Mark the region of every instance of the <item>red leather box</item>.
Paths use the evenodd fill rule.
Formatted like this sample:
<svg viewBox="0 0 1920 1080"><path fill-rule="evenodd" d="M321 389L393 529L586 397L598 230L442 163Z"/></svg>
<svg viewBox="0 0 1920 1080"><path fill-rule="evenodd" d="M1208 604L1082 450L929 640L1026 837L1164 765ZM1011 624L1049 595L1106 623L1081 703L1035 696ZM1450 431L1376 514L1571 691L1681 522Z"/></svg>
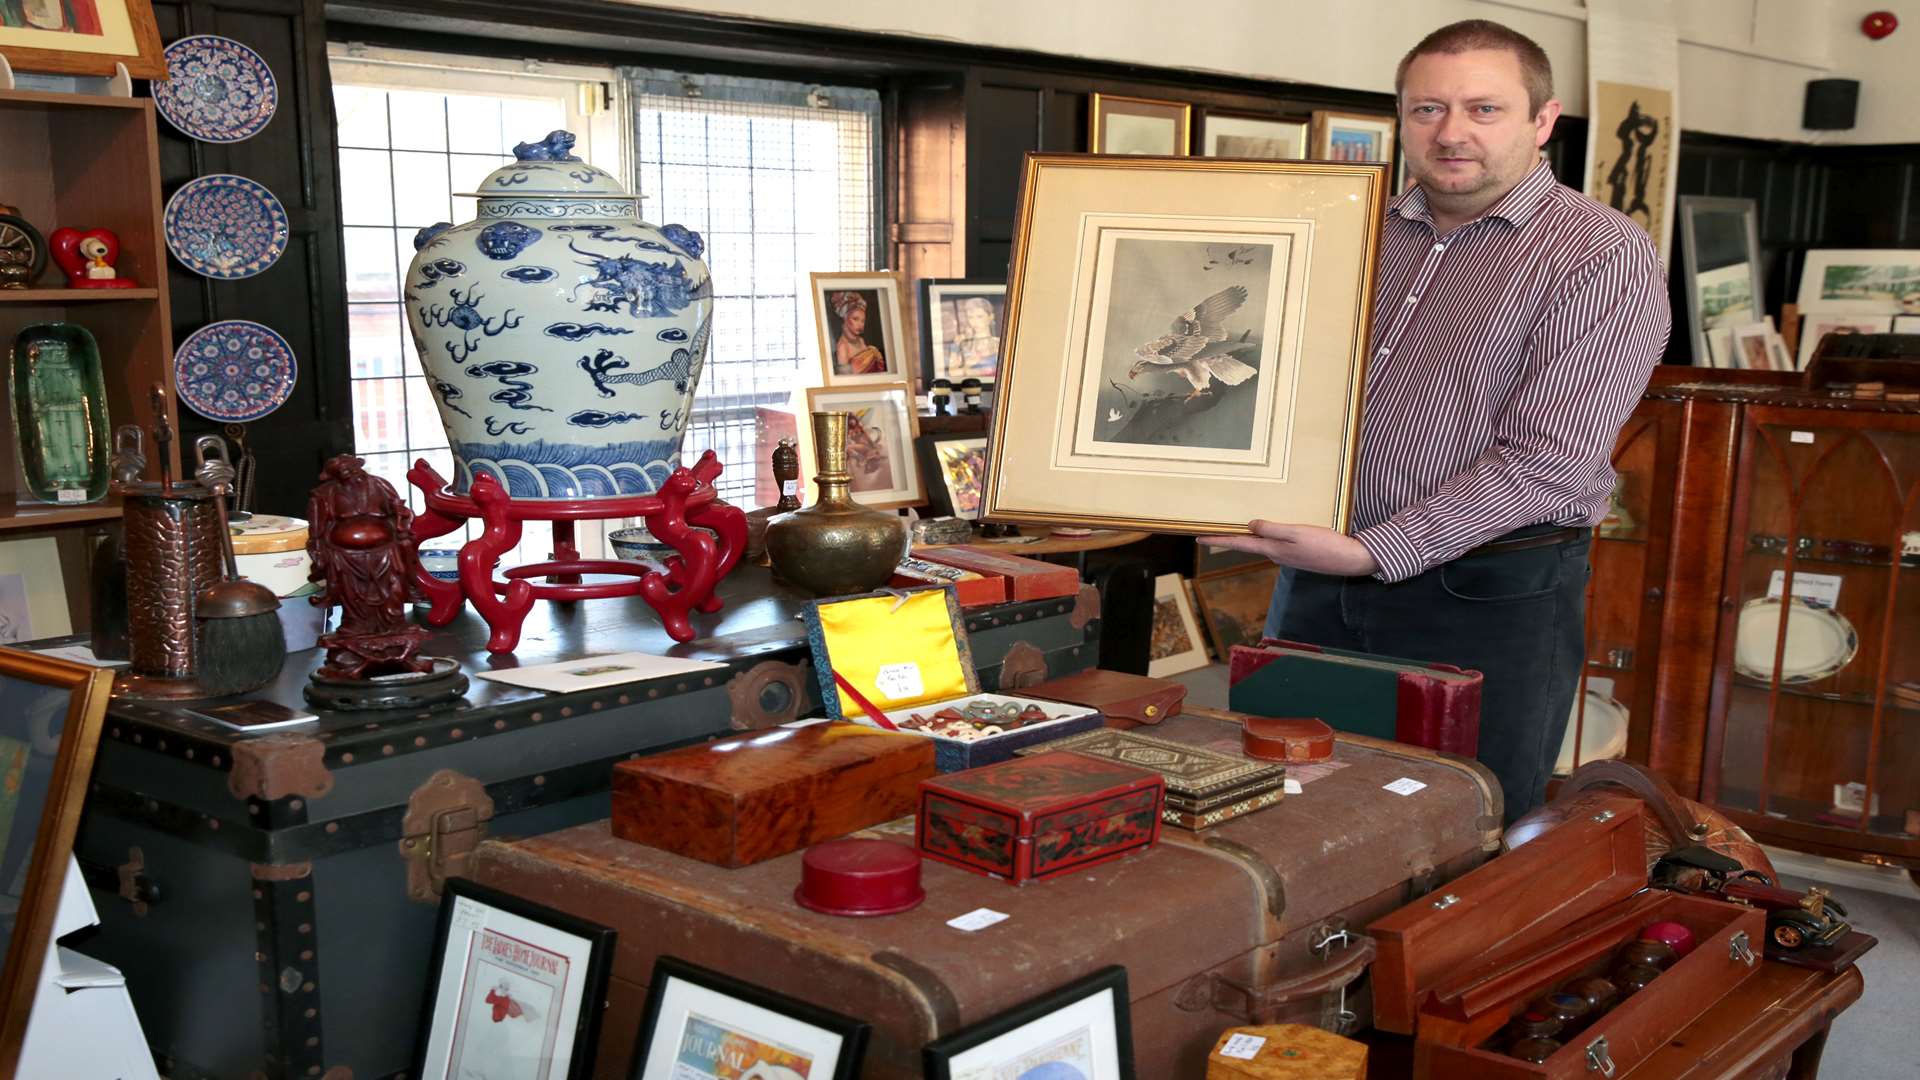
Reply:
<svg viewBox="0 0 1920 1080"><path fill-rule="evenodd" d="M915 558L1007 579L1009 600L1024 601L1076 595L1081 585L1079 574L1075 568L971 546L924 547L913 552Z"/></svg>
<svg viewBox="0 0 1920 1080"><path fill-rule="evenodd" d="M1065 874L1149 848L1158 841L1164 804L1164 781L1160 773L1068 752L1055 751L931 778L921 783L915 842L924 856L1017 884Z"/></svg>

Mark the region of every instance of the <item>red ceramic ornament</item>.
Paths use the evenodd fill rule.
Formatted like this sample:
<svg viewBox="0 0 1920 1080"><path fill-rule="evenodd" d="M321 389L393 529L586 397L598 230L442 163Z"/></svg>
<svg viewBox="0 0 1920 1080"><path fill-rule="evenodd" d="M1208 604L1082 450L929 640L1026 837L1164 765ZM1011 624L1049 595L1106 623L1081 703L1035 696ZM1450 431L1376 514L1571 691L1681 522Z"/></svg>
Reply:
<svg viewBox="0 0 1920 1080"><path fill-rule="evenodd" d="M826 914L840 916L880 916L901 913L919 905L926 896L921 884L921 859L916 850L901 843L876 839L846 838L820 843L806 850L802 860L802 879L793 897L800 906Z"/></svg>
<svg viewBox="0 0 1920 1080"><path fill-rule="evenodd" d="M1694 948L1696 941L1693 932L1679 922L1663 921L1649 924L1640 933L1640 940L1659 942L1669 945L1679 957L1684 957Z"/></svg>
<svg viewBox="0 0 1920 1080"><path fill-rule="evenodd" d="M134 288L138 284L130 278L120 276L116 268L121 244L116 234L104 227L83 231L69 227L62 227L54 231L48 238L51 257L67 276L69 287L81 289Z"/></svg>
<svg viewBox="0 0 1920 1080"><path fill-rule="evenodd" d="M1890 11L1876 11L1864 17L1861 26L1863 33L1871 39L1878 41L1890 36L1898 27L1898 18Z"/></svg>

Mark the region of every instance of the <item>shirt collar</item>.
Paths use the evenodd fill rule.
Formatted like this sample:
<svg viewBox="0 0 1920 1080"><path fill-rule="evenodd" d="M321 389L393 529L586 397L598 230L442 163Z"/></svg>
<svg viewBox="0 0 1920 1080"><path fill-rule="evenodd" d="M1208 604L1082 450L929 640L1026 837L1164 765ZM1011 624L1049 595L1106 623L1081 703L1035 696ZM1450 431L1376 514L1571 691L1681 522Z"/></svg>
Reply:
<svg viewBox="0 0 1920 1080"><path fill-rule="evenodd" d="M1543 158L1532 171L1477 219L1498 218L1517 228L1525 225L1537 211L1557 181L1547 161ZM1415 220L1434 227L1424 190L1417 184L1389 203L1388 212L1409 220Z"/></svg>

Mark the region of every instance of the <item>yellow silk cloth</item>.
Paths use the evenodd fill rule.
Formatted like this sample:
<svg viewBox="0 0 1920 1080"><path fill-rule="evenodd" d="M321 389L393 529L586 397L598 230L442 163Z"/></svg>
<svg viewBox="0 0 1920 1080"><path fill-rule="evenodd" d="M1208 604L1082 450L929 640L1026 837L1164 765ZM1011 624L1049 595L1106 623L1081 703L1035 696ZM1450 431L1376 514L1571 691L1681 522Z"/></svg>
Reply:
<svg viewBox="0 0 1920 1080"><path fill-rule="evenodd" d="M833 670L884 712L970 694L968 672L960 651L945 588L892 596L869 597L819 605L818 619ZM843 689L838 689L841 715L850 719L866 713Z"/></svg>

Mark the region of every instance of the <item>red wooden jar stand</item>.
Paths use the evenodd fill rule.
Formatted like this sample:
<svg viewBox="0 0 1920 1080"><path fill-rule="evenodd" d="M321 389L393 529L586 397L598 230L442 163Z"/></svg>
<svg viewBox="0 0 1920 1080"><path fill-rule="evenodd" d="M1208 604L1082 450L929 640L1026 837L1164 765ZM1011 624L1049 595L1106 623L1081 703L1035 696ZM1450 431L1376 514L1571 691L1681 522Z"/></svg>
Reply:
<svg viewBox="0 0 1920 1080"><path fill-rule="evenodd" d="M426 508L413 519L412 534L419 543L447 534L477 516L485 523L484 531L461 547L457 581L440 580L419 569L414 581L432 605L426 620L432 626L448 625L470 600L491 629L487 650L508 653L516 647L524 618L537 598L564 601L640 595L658 614L672 639L683 642L695 636L688 617L694 607L709 614L722 608L714 587L739 562L748 535L743 511L718 500L711 482L723 468L711 449L691 469L677 468L656 494L590 499L513 499L490 474L476 477L467 496L452 494L445 480L426 462L418 459L406 477L422 494ZM664 560L666 573L630 561L581 559L574 541L573 522L642 516L652 536L681 553ZM528 519L553 522L553 559L508 569L500 581L491 576L498 558L518 544ZM581 574L628 575L632 580L584 584Z"/></svg>

